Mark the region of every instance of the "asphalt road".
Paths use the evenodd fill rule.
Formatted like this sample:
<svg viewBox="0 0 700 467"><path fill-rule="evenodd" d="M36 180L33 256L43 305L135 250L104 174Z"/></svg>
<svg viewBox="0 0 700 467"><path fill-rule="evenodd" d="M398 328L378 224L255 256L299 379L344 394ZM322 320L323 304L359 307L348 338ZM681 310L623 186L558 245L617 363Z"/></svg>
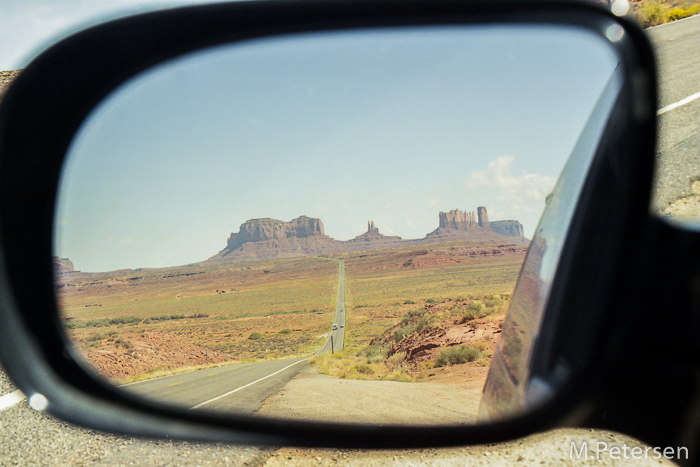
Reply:
<svg viewBox="0 0 700 467"><path fill-rule="evenodd" d="M318 353L331 352L341 350L344 346L344 339L346 319L345 312L345 299L344 276L344 263L341 259L338 266L338 292L335 315L332 329L324 345Z"/></svg>
<svg viewBox="0 0 700 467"><path fill-rule="evenodd" d="M298 373L308 366L308 357L264 361L246 364L231 365L176 374L130 384L122 387L127 390L150 399L193 409L219 412L252 413L256 412L268 397L276 393ZM344 262L338 261L338 293L335 313L332 327L324 344L316 354L341 350L344 344L345 315Z"/></svg>
<svg viewBox="0 0 700 467"><path fill-rule="evenodd" d="M700 98L689 103L665 112L659 116L659 144L657 154L657 177L655 198L652 205L661 212L678 199L692 194L691 187L692 182L700 179ZM660 83L660 97L659 108L662 109L700 92L700 15L647 30L649 37L655 48L657 55Z"/></svg>
<svg viewBox="0 0 700 467"><path fill-rule="evenodd" d="M292 358L218 367L177 374L130 384L122 388L150 399L194 409L222 412L251 413L257 411L267 397L276 393L297 373L308 366L308 358Z"/></svg>

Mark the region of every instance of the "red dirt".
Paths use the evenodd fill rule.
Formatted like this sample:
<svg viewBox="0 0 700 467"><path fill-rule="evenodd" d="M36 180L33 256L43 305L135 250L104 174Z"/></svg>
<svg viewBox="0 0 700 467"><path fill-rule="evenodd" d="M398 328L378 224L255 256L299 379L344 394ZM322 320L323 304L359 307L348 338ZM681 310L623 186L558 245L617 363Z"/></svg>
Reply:
<svg viewBox="0 0 700 467"><path fill-rule="evenodd" d="M187 339L171 334L163 332L150 332L136 333L130 332L120 334L111 339L105 339L105 345L100 344L92 347L81 346L81 350L91 365L97 369L103 376L121 379L161 369L167 369L233 361L232 357L226 354L209 350L191 343Z"/></svg>

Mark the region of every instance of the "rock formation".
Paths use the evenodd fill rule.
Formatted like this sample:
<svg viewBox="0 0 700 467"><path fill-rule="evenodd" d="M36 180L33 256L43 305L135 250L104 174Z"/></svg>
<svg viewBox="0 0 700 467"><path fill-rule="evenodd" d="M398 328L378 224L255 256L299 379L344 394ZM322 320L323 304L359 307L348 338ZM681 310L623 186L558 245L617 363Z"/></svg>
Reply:
<svg viewBox="0 0 700 467"><path fill-rule="evenodd" d="M321 236L325 236L323 225L320 219L301 216L289 222L287 222L269 218L255 219L248 220L240 226L238 233L232 233L228 240L226 250L234 250L247 243L254 242L261 242L271 240L278 240L294 238L304 238L316 235Z"/></svg>
<svg viewBox="0 0 700 467"><path fill-rule="evenodd" d="M347 250L386 248L390 248L394 246L399 246L406 242L397 236L388 236L381 234L373 221L368 221L368 231L344 243ZM361 246L357 243L364 243L365 245Z"/></svg>
<svg viewBox="0 0 700 467"><path fill-rule="evenodd" d="M65 274L74 272L74 266L72 262L67 258L62 258L55 256L53 257L54 273L57 275Z"/></svg>
<svg viewBox="0 0 700 467"><path fill-rule="evenodd" d="M415 244L454 241L482 242L491 241L508 242L518 244L526 244L522 226L518 221L512 220L489 222L486 207L478 207L476 211L468 212L455 209L450 212L439 212L439 227L421 239L404 240L397 236L387 236L380 233L373 220L368 221L366 232L348 241L339 241L325 235L323 224L320 219L302 216L289 222L268 218L248 220L241 225L238 232L230 235L226 247L207 262L232 262L282 258L401 247Z"/></svg>
<svg viewBox="0 0 700 467"><path fill-rule="evenodd" d="M495 221L490 223L490 228L494 231L503 235L515 237L524 237L523 228L522 224L516 220L504 220L502 221Z"/></svg>
<svg viewBox="0 0 700 467"><path fill-rule="evenodd" d="M485 207L478 207L477 209L478 221L478 225L483 228L485 229L489 229L489 221L487 211Z"/></svg>
<svg viewBox="0 0 700 467"><path fill-rule="evenodd" d="M367 233L372 234L372 233L376 233L378 234L379 232L374 223L374 221L368 221L368 229Z"/></svg>
<svg viewBox="0 0 700 467"><path fill-rule="evenodd" d="M466 230L477 225L476 218L474 212L465 212L455 209L448 212L439 212L439 228L449 228L459 230Z"/></svg>

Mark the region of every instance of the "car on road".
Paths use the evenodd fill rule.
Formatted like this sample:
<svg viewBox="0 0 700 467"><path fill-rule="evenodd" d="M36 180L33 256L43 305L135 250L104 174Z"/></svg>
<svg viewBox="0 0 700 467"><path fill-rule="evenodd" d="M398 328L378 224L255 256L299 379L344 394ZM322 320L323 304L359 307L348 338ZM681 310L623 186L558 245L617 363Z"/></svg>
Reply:
<svg viewBox="0 0 700 467"><path fill-rule="evenodd" d="M126 18L73 36L37 59L17 78L0 107L0 245L3 259L0 280L0 359L18 387L27 394L32 407L89 427L131 435L279 445L397 448L493 443L560 426L602 428L627 433L660 448L687 445L692 456L678 462L699 464L700 412L698 405L698 271L700 236L697 231L671 224L648 210L654 170L656 82L653 55L644 34L634 25L592 5L554 1L550 3L505 2L497 15L485 2L342 0L336 2L272 1L208 5ZM176 409L127 396L83 367L66 339L57 314L52 243L56 190L67 149L89 113L110 93L136 74L199 49L246 41L279 39L291 34L318 34L318 41L331 40L339 30L414 27L417 35L429 28L487 29L498 39L525 26L550 27L564 35L569 27L597 39L620 61L589 119L543 216L544 221L531 243L488 379L481 411L487 426L408 426L306 423L237 416L226 417ZM313 96L317 89L300 87L300 91Z"/></svg>

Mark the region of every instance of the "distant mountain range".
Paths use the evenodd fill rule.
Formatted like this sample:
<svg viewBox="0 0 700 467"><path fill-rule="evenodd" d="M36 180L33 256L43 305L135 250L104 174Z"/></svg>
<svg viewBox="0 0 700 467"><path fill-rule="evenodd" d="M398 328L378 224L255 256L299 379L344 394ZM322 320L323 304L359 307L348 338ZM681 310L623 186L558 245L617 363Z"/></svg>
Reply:
<svg viewBox="0 0 700 467"><path fill-rule="evenodd" d="M388 236L381 234L373 221L368 221L368 231L350 240L339 241L325 234L321 219L302 216L287 222L269 218L251 219L241 225L238 232L230 235L226 247L217 254L208 259L205 263L223 263L282 258L366 250L393 248L403 246L461 240L478 242L499 241L525 245L529 242L524 238L522 224L516 220L506 220L489 222L486 207L478 207L476 211L469 212L457 210L439 213L439 227L421 239L402 239L397 236Z"/></svg>

